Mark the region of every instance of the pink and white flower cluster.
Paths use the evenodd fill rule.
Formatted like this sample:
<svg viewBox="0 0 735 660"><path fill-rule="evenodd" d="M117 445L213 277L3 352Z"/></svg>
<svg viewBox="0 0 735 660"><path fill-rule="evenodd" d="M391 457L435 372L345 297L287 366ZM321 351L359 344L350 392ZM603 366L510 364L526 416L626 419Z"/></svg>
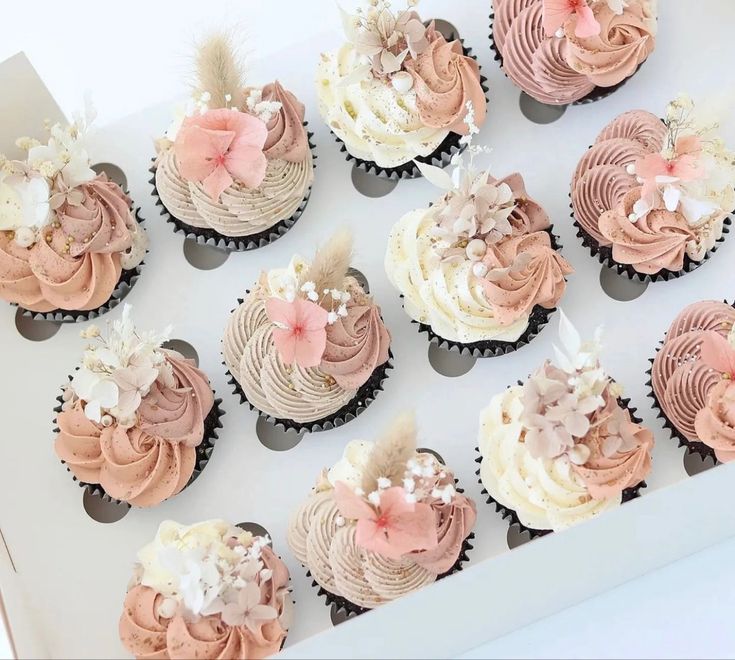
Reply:
<svg viewBox="0 0 735 660"><path fill-rule="evenodd" d="M601 26L596 18L588 0L543 0L543 26L547 35L554 35L560 38L564 36L564 25L571 18L575 18L575 36L582 38L592 37L600 34ZM625 0L592 0L592 2L598 1L605 2L614 14L621 15L628 4Z"/></svg>

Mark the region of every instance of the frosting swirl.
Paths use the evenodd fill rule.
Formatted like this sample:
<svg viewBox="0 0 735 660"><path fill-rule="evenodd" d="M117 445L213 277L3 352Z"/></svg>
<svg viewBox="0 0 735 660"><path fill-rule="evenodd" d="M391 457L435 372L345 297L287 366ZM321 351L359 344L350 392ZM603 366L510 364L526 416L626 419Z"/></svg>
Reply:
<svg viewBox="0 0 735 660"><path fill-rule="evenodd" d="M705 403L705 407L698 412L695 419L695 429L699 437L705 444L714 449L717 459L724 463L735 459L735 386L730 380L720 380L710 389Z"/></svg>
<svg viewBox="0 0 735 660"><path fill-rule="evenodd" d="M169 388L156 381L141 403L136 424L129 429L116 424L106 427L91 421L85 416L80 400L57 416L59 431L55 444L56 454L80 481L100 485L110 497L141 507L150 507L158 504L181 491L190 480L196 464L196 447L202 442L204 434L204 420L213 406L213 394L206 377L192 362L171 351L166 351L166 358L172 367L175 385Z"/></svg>
<svg viewBox="0 0 735 660"><path fill-rule="evenodd" d="M275 81L263 87L262 92L262 100L281 103L281 109L273 115L267 124L268 134L264 147L265 156L271 160L281 159L290 162L300 162L306 160L310 153L307 134L303 124L305 115L304 105L289 91L285 90L279 82Z"/></svg>

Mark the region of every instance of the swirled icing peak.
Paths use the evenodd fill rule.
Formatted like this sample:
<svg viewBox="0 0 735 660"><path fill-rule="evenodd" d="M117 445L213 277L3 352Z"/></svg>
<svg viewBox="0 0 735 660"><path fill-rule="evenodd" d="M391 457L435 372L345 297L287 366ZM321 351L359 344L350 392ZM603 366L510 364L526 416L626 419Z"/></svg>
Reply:
<svg viewBox="0 0 735 660"><path fill-rule="evenodd" d="M312 495L296 512L290 521L288 538L291 549L324 589L361 607L372 608L429 584L452 569L460 558L462 546L474 527L476 514L474 502L457 491L452 473L431 454L416 453L416 425L411 416L403 415L375 442L348 446L343 459L331 470L322 474Z"/></svg>

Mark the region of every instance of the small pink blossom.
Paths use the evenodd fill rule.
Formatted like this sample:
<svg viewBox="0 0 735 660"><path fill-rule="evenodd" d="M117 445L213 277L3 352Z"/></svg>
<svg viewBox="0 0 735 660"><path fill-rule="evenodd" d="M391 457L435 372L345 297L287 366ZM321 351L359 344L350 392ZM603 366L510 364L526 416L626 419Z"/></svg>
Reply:
<svg viewBox="0 0 735 660"><path fill-rule="evenodd" d="M180 174L188 181L202 182L204 190L214 201L218 201L222 192L236 181L248 188L256 188L264 179L267 163L263 150L267 135L267 128L264 122L253 116L231 109L216 109L186 119L177 135L174 148Z"/></svg>
<svg viewBox="0 0 735 660"><path fill-rule="evenodd" d="M431 549L437 545L436 518L429 504L408 502L404 489L400 487L392 487L378 492L378 505L373 506L356 494L346 483L337 481L334 496L340 513L344 518L357 521L356 536L355 541L359 546L391 559L397 559L411 552Z"/></svg>
<svg viewBox="0 0 735 660"><path fill-rule="evenodd" d="M291 302L273 296L266 301L266 312L270 321L279 327L274 328L272 334L277 351L285 364L296 364L303 368L319 366L326 347L326 328L328 320L328 312L323 308L314 302L297 298Z"/></svg>
<svg viewBox="0 0 735 660"><path fill-rule="evenodd" d="M735 349L728 340L718 333L713 331L708 331L703 334L703 339L700 349L700 356L703 362L713 369L721 373L726 374L735 380Z"/></svg>
<svg viewBox="0 0 735 660"><path fill-rule="evenodd" d="M543 0L543 26L547 35L553 35L565 24L568 19L576 14L577 20L575 28L575 35L580 38L586 38L598 35L601 30L600 24L596 19L592 10L588 5L587 0Z"/></svg>
<svg viewBox="0 0 735 660"><path fill-rule="evenodd" d="M635 164L635 172L643 181L642 198L647 199L653 197L662 183L674 183L678 181L693 181L705 177L705 171L700 160L702 148L700 138L694 134L677 138L675 149L676 157L668 159L659 153L650 154L637 160Z"/></svg>

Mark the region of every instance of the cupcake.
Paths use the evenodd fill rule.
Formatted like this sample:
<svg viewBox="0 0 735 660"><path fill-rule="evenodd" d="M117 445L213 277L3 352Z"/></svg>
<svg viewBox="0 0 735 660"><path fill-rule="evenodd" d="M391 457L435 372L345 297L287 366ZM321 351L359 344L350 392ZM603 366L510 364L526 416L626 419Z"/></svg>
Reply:
<svg viewBox="0 0 735 660"><path fill-rule="evenodd" d="M302 103L277 81L258 88L246 84L240 63L227 37L217 35L204 42L197 52L197 83L192 101L177 117L162 139L157 141L157 156L154 162L154 192L175 230L200 242L231 250L250 250L266 245L286 233L302 214L308 201L314 176L314 160L304 118L305 111Z"/></svg>
<svg viewBox="0 0 735 660"><path fill-rule="evenodd" d="M563 105L595 101L610 94L632 76L655 49L657 13L656 0L493 0L492 46L504 72L521 90L542 104Z"/></svg>
<svg viewBox="0 0 735 660"><path fill-rule="evenodd" d="M226 327L223 343L224 360L237 394L264 418L280 427L297 431L318 431L339 426L362 412L376 397L391 365L390 334L382 321L380 309L349 270L353 240L348 232L339 232L317 252L311 263L296 255L287 267L263 272L258 282L232 314Z"/></svg>
<svg viewBox="0 0 735 660"><path fill-rule="evenodd" d="M119 622L119 635L124 648L137 658L218 658L224 660L241 660L271 657L282 648L290 625L293 603L289 590L289 572L287 566L273 551L269 537L256 536L222 520L211 520L187 526L168 520L160 525L154 541L139 551Z"/></svg>
<svg viewBox="0 0 735 660"><path fill-rule="evenodd" d="M140 507L154 506L177 494L197 477L209 460L223 413L205 374L178 352L161 348L171 332L169 327L162 334L138 331L130 319L130 306L125 304L121 319L110 324L106 338L94 324L82 331L82 337L93 341L86 349L81 363L64 388L57 407L55 452L77 481L92 494Z"/></svg>
<svg viewBox="0 0 735 660"><path fill-rule="evenodd" d="M322 472L312 493L290 520L287 542L296 558L305 565L327 603L354 615L362 613L415 591L462 568L476 519L475 503L458 490L452 473L432 453L416 448L416 427L412 417L404 414L375 443L354 441L347 445L342 459L333 467Z"/></svg>
<svg viewBox="0 0 735 660"><path fill-rule="evenodd" d="M522 384L511 387L494 397L480 416L479 446L481 483L499 512L533 537L560 530L594 517L638 495L651 468L652 433L641 425L628 401L621 398L621 387L606 374L599 361L600 331L592 342L582 343L578 334L562 313L560 329L563 350L555 349L556 361L548 361Z"/></svg>
<svg viewBox="0 0 735 660"><path fill-rule="evenodd" d="M682 96L669 104L663 121L647 111L639 110L625 113L606 126L577 166L572 182L571 195L574 220L583 243L601 263L632 279L647 281L667 280L678 277L698 267L716 250L731 221L728 215L735 206L735 154L727 150L716 133L717 124L706 124L695 117L692 99Z"/></svg>
<svg viewBox="0 0 735 660"><path fill-rule="evenodd" d="M561 256L548 214L527 194L523 178L518 172L497 180L485 169L475 169L474 156L484 149L472 146L468 163L461 155L455 158L456 166L452 175L434 166L419 164L425 176L444 191L444 196L428 208L411 211L400 219L389 235L385 266L388 277L402 296L406 312L432 342L450 349L480 357L491 357L511 352L528 343L546 323L566 288L566 276L573 272L569 263ZM467 119L470 132L468 142L477 131L472 121L471 103Z"/></svg>
<svg viewBox="0 0 735 660"><path fill-rule="evenodd" d="M735 310L728 302L702 301L688 306L676 317L652 362L650 386L654 403L671 434L692 453L696 452L704 458L709 457L723 463L735 460L735 386L733 382L735 375Z"/></svg>
<svg viewBox="0 0 735 660"><path fill-rule="evenodd" d="M414 159L444 166L462 146L460 139L468 131L464 122L465 106L469 100L474 104L478 126L484 122L486 114L486 90L479 66L459 40L449 42L435 29L433 21L424 25L413 7L418 3L408 2L409 8L399 12L392 11L390 0L365 3L353 16L341 11L347 41L337 52L322 53L317 72L317 92L321 115L342 146L347 158L366 171L394 180L421 176Z"/></svg>
<svg viewBox="0 0 735 660"><path fill-rule="evenodd" d="M88 149L88 129L94 115L89 108L85 117L79 117L69 126L53 125L46 145L32 138L20 138L16 143L28 153L23 161L8 160L0 156L0 298L17 305L28 315L52 321L83 321L96 317L117 305L138 279L148 240L126 193L103 172L97 173L92 169Z"/></svg>

